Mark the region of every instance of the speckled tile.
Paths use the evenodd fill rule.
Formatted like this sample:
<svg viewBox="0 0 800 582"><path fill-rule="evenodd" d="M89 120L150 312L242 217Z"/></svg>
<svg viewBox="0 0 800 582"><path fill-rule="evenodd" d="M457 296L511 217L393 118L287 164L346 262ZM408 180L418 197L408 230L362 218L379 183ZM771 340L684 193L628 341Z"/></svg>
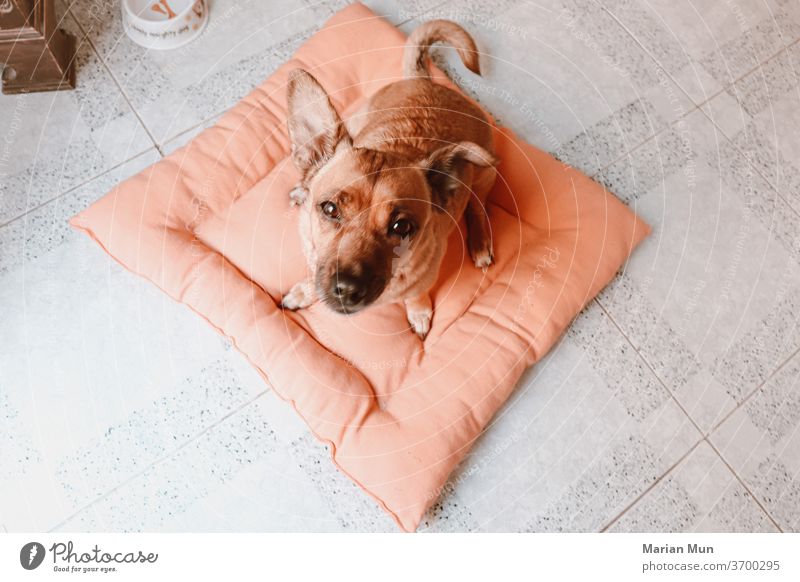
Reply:
<svg viewBox="0 0 800 582"><path fill-rule="evenodd" d="M800 270L795 242L800 226L792 210L703 113L696 110L674 127L672 139L648 142L638 150L650 149L650 153L639 153L636 161L622 159L601 174L601 180L624 199L632 202L635 208L655 229L634 255L624 273L598 299L704 433L710 430L780 363L780 354L767 358L769 347L784 343L789 351L800 344L789 332L794 318L782 326L777 319L788 317L792 292L800 283ZM758 328L777 333L768 337Z"/></svg>
<svg viewBox="0 0 800 582"><path fill-rule="evenodd" d="M692 320L695 307L684 312L684 316L679 322L676 331L648 299L642 288L628 274L622 273L599 295L598 300L613 316L615 321L658 376L675 396L702 431L707 432L738 404L701 363L685 341L687 330L692 327ZM697 293L704 291L704 285L694 288ZM689 306L691 301L683 304Z"/></svg>
<svg viewBox="0 0 800 582"><path fill-rule="evenodd" d="M560 160L592 176L653 135L659 127L663 125L663 121L648 100L638 99L623 107L566 143L560 151L556 152Z"/></svg>
<svg viewBox="0 0 800 582"><path fill-rule="evenodd" d="M214 330L187 309L175 303L148 282L134 276L113 261L86 236L69 228L66 219L105 193L119 181L160 157L152 152L90 181L85 185L0 228L0 319L3 323L3 341L0 347L0 382L9 413L0 419L0 431L14 431L14 441L30 444L39 454L0 486L0 500L14 500L13 504L0 503L0 515L12 531L46 530L78 508L74 504L88 501L79 495L68 495L58 477L64 477L78 490L71 466L58 465L99 441L117 442L122 433L107 429L126 426L131 414L170 397L172 388L210 360L233 356ZM131 441L117 449L99 447L90 461L122 466L113 460L115 453L123 459L141 459L139 444L154 445L155 425L139 422ZM180 410L187 414L201 412L190 403L201 403L205 394L187 395ZM109 470L96 481L104 486L118 474ZM247 385L248 394L253 395L251 383Z"/></svg>
<svg viewBox="0 0 800 582"><path fill-rule="evenodd" d="M187 144L204 131L217 123L221 116L214 116L198 125L184 131L171 138L162 144L160 149L165 156L174 152Z"/></svg>
<svg viewBox="0 0 800 582"><path fill-rule="evenodd" d="M133 43L123 32L119 7L111 2L100 5L92 0L70 1L70 9L90 37L127 97L159 144L184 131L228 109L260 83L292 54L294 50L338 10L348 4L343 0L298 3L287 0L268 3L249 1L219 0L212 5L208 27L200 37L183 47L170 51L149 51ZM377 2L375 9L398 22L438 4L434 2L415 2L406 6L396 2Z"/></svg>
<svg viewBox="0 0 800 582"><path fill-rule="evenodd" d="M788 291L786 296L779 301L765 318L758 322L748 333L732 346L718 361L714 374L728 389L731 396L740 402L755 388L759 385L800 346L800 288L795 288Z"/></svg>
<svg viewBox="0 0 800 582"><path fill-rule="evenodd" d="M654 307L630 277L623 273L618 276L601 294L598 299L601 305L608 306L614 317L617 324L621 326L628 338L670 390L679 391L690 379L700 372L701 364L684 343L682 337L682 329L676 330L658 314Z"/></svg>
<svg viewBox="0 0 800 582"><path fill-rule="evenodd" d="M254 402L238 413L227 418L136 478L124 484L59 526L57 531L111 531L120 532L151 531L159 529L169 520L232 479L242 470L264 458L275 450L276 442L273 432L260 413L258 403Z"/></svg>
<svg viewBox="0 0 800 582"><path fill-rule="evenodd" d="M656 72L643 83L638 83L623 66L630 54L608 54L591 36L590 22L574 11L567 9L568 1L537 2L535 9L523 2L503 2L486 12L473 3L451 2L428 13L424 17L439 16L460 22L475 38L481 52L482 74L480 78L466 71L452 51L443 50L435 51L436 61L458 85L483 105L502 124L510 127L533 144L590 173L623 154L693 106L672 81ZM409 33L419 21L411 21L401 28ZM528 58L535 46L536 59Z"/></svg>
<svg viewBox="0 0 800 582"><path fill-rule="evenodd" d="M750 477L751 486L756 495L763 499L764 505L785 532L800 532L800 516L797 511L800 506L800 483L798 479L798 471L789 469L781 462L773 458L767 458L762 462L754 473Z"/></svg>
<svg viewBox="0 0 800 582"><path fill-rule="evenodd" d="M754 169L767 179L769 183L777 187L777 191L796 209L800 208L800 170L794 163L796 148L791 146L796 145L787 143L790 138L778 139L776 135L772 120L765 123L766 119L761 118L750 123L741 131L732 136L732 144L747 158ZM783 132L787 128L800 127L800 119L795 120L792 115L784 111L780 118L784 127ZM788 155L784 153L780 147L782 141L789 150Z"/></svg>
<svg viewBox="0 0 800 582"><path fill-rule="evenodd" d="M598 174L596 178L612 192L629 204L663 183L666 177L683 169L693 156L691 149L677 127L662 132Z"/></svg>
<svg viewBox="0 0 800 582"><path fill-rule="evenodd" d="M343 531L374 532L392 532L397 530L397 526L385 512L367 494L336 468L326 447L317 441L309 433L290 443L291 454L300 468L314 484L318 492L326 502L331 513L336 517L339 527Z"/></svg>
<svg viewBox="0 0 800 582"><path fill-rule="evenodd" d="M800 91L792 91L780 97L774 98L766 109L752 118L750 122L731 136L734 144L750 162L753 166L776 190L779 194L795 211L800 213L800 164L796 161L800 152L800 140L796 137L800 131L800 106Z"/></svg>
<svg viewBox="0 0 800 582"><path fill-rule="evenodd" d="M584 312L567 332L585 351L593 367L604 380L606 385L614 391L614 395L633 419L644 420L655 411L661 408L669 398L669 394L654 375L647 368L645 362L638 357L635 348L625 339L606 314L600 309L593 308Z"/></svg>
<svg viewBox="0 0 800 582"><path fill-rule="evenodd" d="M468 506L454 494L446 494L432 505L422 519L418 531L429 533L440 533L457 532L462 533L476 531L479 527L477 521L472 514Z"/></svg>
<svg viewBox="0 0 800 582"><path fill-rule="evenodd" d="M730 139L743 130L746 126L752 122L753 117L742 108L735 98L730 95L726 92L722 91L706 102L699 107L703 112L720 130L722 134Z"/></svg>
<svg viewBox="0 0 800 582"><path fill-rule="evenodd" d="M71 18L62 20L62 27L77 36L76 74L78 87L70 91L0 96L0 225L5 223L153 146L142 126L96 55Z"/></svg>
<svg viewBox="0 0 800 582"><path fill-rule="evenodd" d="M145 407L133 410L123 422L108 426L102 435L58 462L56 475L70 498L80 507L99 497L183 444L248 401L248 394L240 385L235 372L224 360L217 360L200 368L195 376L186 379L180 388L151 402ZM122 457L119 451L130 451Z"/></svg>
<svg viewBox="0 0 800 582"><path fill-rule="evenodd" d="M194 103L208 103L208 107L229 107L270 73L272 69L238 71L242 75L247 73L250 78L241 77L233 89L223 85L205 85L203 94L193 86L243 59L266 50L296 32L299 25L296 7L284 2L267 5L255 2L216 2L212 9L208 27L200 37L183 47L167 52L149 51L133 43L123 32L119 6L112 3L99 4L90 0L70 2L70 10L90 37L100 55L158 143L204 120L209 110L195 111ZM325 11L327 3L323 3L318 10ZM308 14L303 21L307 28ZM232 44L230 38L238 39Z"/></svg>
<svg viewBox="0 0 800 582"><path fill-rule="evenodd" d="M656 0L644 4L638 3L639 11L627 10L628 1L611 3L622 4L625 8L614 11L646 48L656 55L667 46L675 47L685 54L686 62L682 68L667 68L698 105L709 98L718 90L728 85L800 37L800 23L793 17L793 9L787 10L772 1L748 2L699 2L692 0Z"/></svg>
<svg viewBox="0 0 800 582"><path fill-rule="evenodd" d="M77 188L0 228L0 275L34 260L62 244L73 232L67 222L69 218L109 191L119 182L160 159L158 152L151 149Z"/></svg>
<svg viewBox="0 0 800 582"><path fill-rule="evenodd" d="M766 61L728 87L725 92L734 98L742 109L752 116L769 110L774 102L787 95L796 94L800 83L800 46L795 44Z"/></svg>
<svg viewBox="0 0 800 582"><path fill-rule="evenodd" d="M664 533L695 532L773 532L778 530L709 444L703 441L699 446L617 520L608 529L612 532L653 532Z"/></svg>
<svg viewBox="0 0 800 582"><path fill-rule="evenodd" d="M181 512L169 517L158 527L158 531L177 532L286 532L290 531L325 532L341 530L338 521L329 510L326 502L310 479L297 465L291 455L285 441L275 432L278 440L273 450L244 467L223 484L208 490L206 494L187 504ZM259 399L260 407L269 395ZM165 465L163 471L169 471L169 465Z"/></svg>
<svg viewBox="0 0 800 582"><path fill-rule="evenodd" d="M660 471L656 464L656 455L644 442L633 437L626 437L612 444L606 456L584 468L581 477L567 488L561 496L546 506L521 529L526 532L588 532L600 529L609 516L621 510L632 494L642 489L657 478Z"/></svg>
<svg viewBox="0 0 800 582"><path fill-rule="evenodd" d="M785 17L787 13L781 10L764 18L753 26L745 29L740 35L717 48L715 47L698 61L723 87L729 87L730 94L735 94L738 89L729 86L743 77L750 75L751 81L745 81L741 88L743 97L752 93L756 96L770 94L756 87L756 83L763 83L766 89L770 83L774 83L772 94L785 88L786 79L780 79L779 71L786 72L788 63L784 56L774 59L778 55L786 55L785 49L800 36L800 20ZM753 107L757 105L759 98L752 98ZM791 48L790 53L797 49Z"/></svg>
<svg viewBox="0 0 800 582"><path fill-rule="evenodd" d="M665 42L659 26L637 3L627 0L599 3L589 0L572 0L571 5L566 8L578 18L590 35L594 43L628 71L633 82L640 90L657 84L658 69L663 68L667 71L679 70L688 62L686 56L679 46L671 42ZM647 47L649 54L640 46L640 42Z"/></svg>
<svg viewBox="0 0 800 582"><path fill-rule="evenodd" d="M759 499L781 528L787 531L800 531L800 355L796 356L767 381L765 385L716 430L710 438L733 468L743 479L755 496Z"/></svg>
<svg viewBox="0 0 800 582"><path fill-rule="evenodd" d="M32 436L25 430L18 411L9 400L9 395L3 391L0 395L0 440L3 444L2 455L0 455L0 483L26 475L30 466L41 461L41 456Z"/></svg>
<svg viewBox="0 0 800 582"><path fill-rule="evenodd" d="M718 162L723 181L729 187L736 190L745 202L750 213L758 220L796 261L800 261L800 215L790 206L789 201L764 178L762 172L768 163L760 167L765 152L757 145L755 130L751 130L749 138L739 140L734 136L734 142L722 144L718 152L713 156ZM749 154L750 160L739 154L743 151ZM781 155L775 151L776 160ZM790 168L789 163L783 168ZM743 150L740 146L746 146Z"/></svg>
<svg viewBox="0 0 800 582"><path fill-rule="evenodd" d="M385 18L394 24L399 24L419 16L432 10L449 4L448 0L408 0L401 3L394 0L367 0L364 4L368 6L371 10ZM434 18L437 16L432 15L428 18Z"/></svg>
<svg viewBox="0 0 800 582"><path fill-rule="evenodd" d="M141 512L143 516L152 509L150 505L145 506L141 496L156 489L149 502L162 496L175 500L171 507L168 501L159 502L157 515L151 515L136 524L134 514L118 521L103 514L114 511L116 500L107 505L102 499L59 527L64 531L102 529L102 522L112 528L168 532L235 532L340 531L341 527L315 485L298 465L290 453L289 441L308 431L291 408L271 392L260 394L254 403L236 411L195 440L169 456L163 457L146 471L120 487L121 496L129 493L139 504L132 513ZM252 384L254 389L264 391L263 380L242 357L227 358L224 367L236 371L236 380L245 390ZM207 382L214 382L213 375Z"/></svg>
<svg viewBox="0 0 800 582"><path fill-rule="evenodd" d="M669 74L697 105L702 103L800 38L800 20L795 6L780 2L747 2L725 3L659 0L643 3L632 0L607 0L599 3L588 0L574 0L575 5L598 30L593 36L601 47L611 54L628 54L636 57L625 59L625 64L640 82L651 83L655 64ZM786 82L775 75L776 85Z"/></svg>
<svg viewBox="0 0 800 582"><path fill-rule="evenodd" d="M594 303L575 323L572 330L543 361L525 375L514 395L497 415L495 420L451 477L445 490L451 492L477 523L476 531L596 531L618 514L699 440L699 434L636 354L598 306Z"/></svg>
<svg viewBox="0 0 800 582"><path fill-rule="evenodd" d="M685 532L697 518L699 510L687 491L670 475L656 485L654 492L649 492L607 530L611 532L645 532L674 533Z"/></svg>

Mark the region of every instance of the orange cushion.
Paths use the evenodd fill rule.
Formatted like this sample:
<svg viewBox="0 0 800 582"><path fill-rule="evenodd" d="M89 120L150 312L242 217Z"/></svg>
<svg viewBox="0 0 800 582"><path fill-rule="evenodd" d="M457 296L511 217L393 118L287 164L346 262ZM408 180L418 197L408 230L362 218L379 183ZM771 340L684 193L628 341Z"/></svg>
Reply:
<svg viewBox="0 0 800 582"><path fill-rule="evenodd" d="M348 318L319 305L292 314L277 307L282 294L306 274L296 223L298 212L289 206L288 192L299 178L288 157L285 92L287 73L297 66L310 70L327 90L341 113L353 112L382 85L400 77L404 35L358 3L339 12L281 68L187 146L126 181L71 220L128 269L152 281L172 297L190 307L232 340L282 398L291 403L319 440L328 444L335 464L370 494L404 530L413 531L452 471L511 392L523 371L548 351L582 307L604 287L649 230L627 207L589 178L515 137L509 129L495 130L500 174L488 206L497 262L485 274L470 264L460 228L453 233L437 285L433 289L434 313L431 332L423 344L410 329L401 305L375 306Z"/></svg>

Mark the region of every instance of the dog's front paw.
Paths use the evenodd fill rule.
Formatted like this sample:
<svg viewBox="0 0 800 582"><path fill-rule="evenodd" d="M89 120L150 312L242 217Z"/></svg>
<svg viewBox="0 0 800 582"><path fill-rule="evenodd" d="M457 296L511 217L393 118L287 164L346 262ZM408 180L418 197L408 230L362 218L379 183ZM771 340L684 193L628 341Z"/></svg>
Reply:
<svg viewBox="0 0 800 582"><path fill-rule="evenodd" d="M291 205L298 206L303 204L307 198L309 193L307 189L299 184L290 191L289 196L291 200Z"/></svg>
<svg viewBox="0 0 800 582"><path fill-rule="evenodd" d="M414 331L420 338L424 340L430 330L432 315L432 310L430 309L423 311L407 311L407 318Z"/></svg>
<svg viewBox="0 0 800 582"><path fill-rule="evenodd" d="M432 304L429 295L424 294L412 299L405 301L407 318L414 331L420 338L424 340L430 330L432 315Z"/></svg>
<svg viewBox="0 0 800 582"><path fill-rule="evenodd" d="M305 280L295 284L285 296L281 299L281 306L286 309L295 310L305 308L311 305L315 299L315 294L313 285Z"/></svg>
<svg viewBox="0 0 800 582"><path fill-rule="evenodd" d="M472 257L476 267L486 272L488 268L493 262L493 254L491 246L487 245L486 247L472 252Z"/></svg>

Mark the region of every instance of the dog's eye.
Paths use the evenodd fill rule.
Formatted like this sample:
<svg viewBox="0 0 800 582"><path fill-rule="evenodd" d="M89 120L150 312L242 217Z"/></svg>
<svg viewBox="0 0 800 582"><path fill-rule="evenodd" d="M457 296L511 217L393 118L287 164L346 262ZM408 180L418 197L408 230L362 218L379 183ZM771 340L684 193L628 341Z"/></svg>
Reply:
<svg viewBox="0 0 800 582"><path fill-rule="evenodd" d="M414 224L409 219L402 218L393 222L390 227L390 232L391 234L403 237L408 236L412 234L414 230Z"/></svg>
<svg viewBox="0 0 800 582"><path fill-rule="evenodd" d="M331 219L336 220L340 218L339 210L336 204L330 201L327 201L320 204L321 212L327 217Z"/></svg>

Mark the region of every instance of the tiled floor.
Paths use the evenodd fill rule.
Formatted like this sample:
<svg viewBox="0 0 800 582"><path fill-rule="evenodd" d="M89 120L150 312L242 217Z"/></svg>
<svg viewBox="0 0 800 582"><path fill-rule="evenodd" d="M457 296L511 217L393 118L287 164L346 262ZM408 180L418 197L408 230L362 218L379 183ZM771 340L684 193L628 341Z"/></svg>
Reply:
<svg viewBox="0 0 800 582"><path fill-rule="evenodd" d="M483 79L474 78L449 56L438 59L457 81L522 136L605 183L655 227L652 234L609 288L585 310L555 349L523 378L517 391L458 470L420 529L431 531L800 531L800 228L800 5L794 0L501 0L490 5L476 0L377 0L367 3L408 32L420 18L447 17L464 23L485 50ZM393 530L390 520L328 461L328 454L242 358L205 323L108 259L93 243L67 228L66 219L120 181L186 142L274 69L342 3L337 1L271 2L212 0L212 23L202 37L184 49L162 54L140 50L121 33L116 3L61 0L62 26L78 36L78 90L0 98L0 528L5 530L234 531L313 530Z"/></svg>

